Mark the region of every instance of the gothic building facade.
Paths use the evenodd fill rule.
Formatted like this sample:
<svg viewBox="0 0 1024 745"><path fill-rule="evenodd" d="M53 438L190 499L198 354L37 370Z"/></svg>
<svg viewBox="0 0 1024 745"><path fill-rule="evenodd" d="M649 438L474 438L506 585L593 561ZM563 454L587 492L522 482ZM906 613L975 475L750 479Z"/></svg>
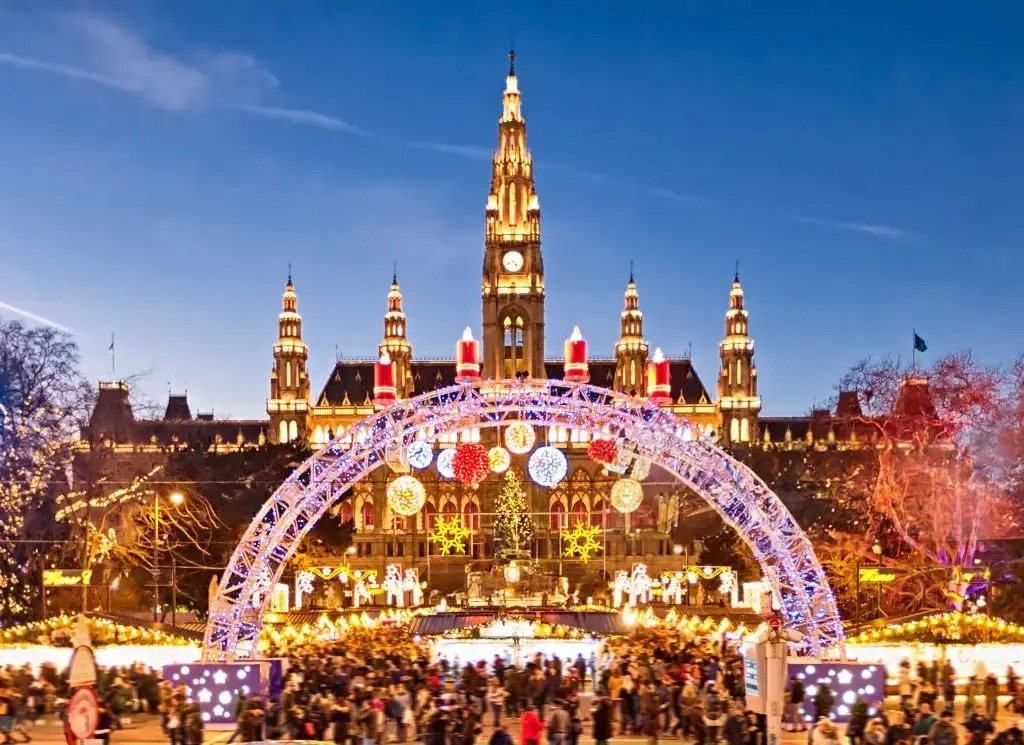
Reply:
<svg viewBox="0 0 1024 745"><path fill-rule="evenodd" d="M385 353L394 365L396 395L402 399L455 383L456 360L416 360L397 275L387 293L382 335L377 354L364 360L340 359L313 396L296 286L289 271L278 319L278 339L274 346L265 421L232 421L192 415L184 398L172 397L163 420L135 421L124 384L103 383L90 429L91 438L129 454L193 446L226 450L294 442L322 446L374 412L374 362ZM510 55L484 216L481 298L481 375L485 378L562 378L563 360L545 358L545 301L547 292L542 249L541 211L514 55ZM541 559L560 560L560 530L578 521L608 527L602 561L618 567L642 560L655 570L680 563L670 534L675 520L669 495L676 487L652 474L643 506L629 522L607 507L612 479L586 456L589 434L554 428L542 434L547 443L564 449L570 460L569 476L555 489L536 489L525 477L525 459L514 458L512 468L523 476L538 526L534 554ZM669 396L663 405L735 451L769 445L811 448L836 434L831 425L811 418L764 419L759 415L762 407L743 287L737 273L728 292L717 385L710 393L687 356L669 357ZM467 558L486 560L490 555L489 522L498 483L471 490L430 470L420 473L429 495L423 513L410 519L391 514L384 493L395 473L380 467L337 507L339 518L353 520L357 531L354 564L379 568L389 562L432 560L427 534L437 514L460 514L472 534ZM645 338L640 294L632 273L626 282L619 337L610 356L588 360L591 383L640 397L647 397L647 361L662 353ZM460 576L465 559L433 557L434 571ZM465 432L460 437L487 440L495 433ZM438 446L454 448L458 440L451 435Z"/></svg>

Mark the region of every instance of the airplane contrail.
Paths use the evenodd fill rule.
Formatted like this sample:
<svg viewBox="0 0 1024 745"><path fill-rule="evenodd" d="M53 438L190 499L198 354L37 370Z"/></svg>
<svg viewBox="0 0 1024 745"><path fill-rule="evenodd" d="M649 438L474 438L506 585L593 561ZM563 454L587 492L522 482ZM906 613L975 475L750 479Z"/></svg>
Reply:
<svg viewBox="0 0 1024 745"><path fill-rule="evenodd" d="M72 333L72 330L66 326L26 310L17 307L4 302L0 300L0 310L6 310L14 314L33 321L56 329L68 333Z"/></svg>

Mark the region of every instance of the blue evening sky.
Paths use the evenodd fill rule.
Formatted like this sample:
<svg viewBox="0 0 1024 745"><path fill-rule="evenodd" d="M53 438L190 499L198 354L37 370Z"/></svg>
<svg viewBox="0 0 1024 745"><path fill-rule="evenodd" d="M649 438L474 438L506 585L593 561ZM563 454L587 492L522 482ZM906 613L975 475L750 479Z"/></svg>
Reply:
<svg viewBox="0 0 1024 745"><path fill-rule="evenodd" d="M635 261L647 338L668 353L692 353L706 386L713 391L729 283L737 259L745 285L766 413L796 415L829 396L843 370L866 355L909 354L913 327L928 341L930 356L968 347L988 363L1004 362L1021 352L1024 139L1024 52L1018 41L1024 10L1018 3L614 2L293 2L126 0L122 2L5 3L0 10L0 314L30 314L74 331L90 378L110 377L109 337L115 331L118 375L149 371L142 388L153 399L187 387L194 407L236 417L262 415L286 267L292 261L316 395L336 355L370 357L380 338L392 263L397 260L414 351L419 356L449 355L465 324L479 328L483 214L508 46L514 40L543 217L549 354L557 354L573 325L580 324L594 351L611 352L630 259Z"/></svg>

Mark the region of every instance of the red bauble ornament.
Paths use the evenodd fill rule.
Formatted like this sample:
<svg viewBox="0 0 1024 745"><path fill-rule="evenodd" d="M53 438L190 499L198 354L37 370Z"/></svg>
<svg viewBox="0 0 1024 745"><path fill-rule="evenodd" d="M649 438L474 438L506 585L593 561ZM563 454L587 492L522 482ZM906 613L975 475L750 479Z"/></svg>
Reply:
<svg viewBox="0 0 1024 745"><path fill-rule="evenodd" d="M588 447L588 455L593 461L604 464L614 463L617 458L618 453L616 444L609 440L597 439L591 441Z"/></svg>
<svg viewBox="0 0 1024 745"><path fill-rule="evenodd" d="M487 450L484 446L478 443L461 443L456 448L452 463L452 468L456 479L462 483L472 486L476 486L486 478L490 471L490 465Z"/></svg>

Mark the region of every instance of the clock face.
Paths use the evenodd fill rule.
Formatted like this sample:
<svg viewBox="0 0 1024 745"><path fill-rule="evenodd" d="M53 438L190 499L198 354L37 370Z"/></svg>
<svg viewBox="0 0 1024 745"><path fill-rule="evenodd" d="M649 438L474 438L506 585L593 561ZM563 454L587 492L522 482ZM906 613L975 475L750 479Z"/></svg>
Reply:
<svg viewBox="0 0 1024 745"><path fill-rule="evenodd" d="M505 270L511 272L518 272L524 267L524 260L522 254L516 251L510 251L505 253L502 259L502 263Z"/></svg>

